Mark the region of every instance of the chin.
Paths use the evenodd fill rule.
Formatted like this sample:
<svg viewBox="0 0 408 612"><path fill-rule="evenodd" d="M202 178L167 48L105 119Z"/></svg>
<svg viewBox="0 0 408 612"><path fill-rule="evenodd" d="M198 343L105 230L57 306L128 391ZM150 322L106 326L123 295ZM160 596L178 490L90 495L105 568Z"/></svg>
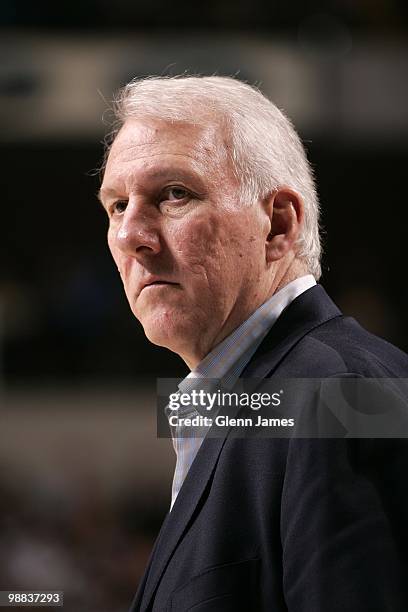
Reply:
<svg viewBox="0 0 408 612"><path fill-rule="evenodd" d="M185 317L180 316L175 318L167 312L144 318L141 322L146 336L151 343L167 348L172 351L180 354L181 347L191 344L193 337L193 326L189 324Z"/></svg>

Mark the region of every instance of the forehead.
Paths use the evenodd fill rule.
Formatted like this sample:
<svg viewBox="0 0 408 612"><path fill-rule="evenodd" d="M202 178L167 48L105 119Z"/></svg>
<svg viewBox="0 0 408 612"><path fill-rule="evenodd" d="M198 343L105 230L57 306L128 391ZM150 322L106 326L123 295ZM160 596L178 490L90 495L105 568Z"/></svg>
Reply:
<svg viewBox="0 0 408 612"><path fill-rule="evenodd" d="M128 119L121 128L112 145L107 161L105 172L105 177L116 176L133 169L134 165L146 168L151 166L163 168L167 166L176 166L189 167L193 170L211 172L227 161L227 149L220 127L213 122L201 125L191 124L183 122L171 122L149 118L142 119Z"/></svg>

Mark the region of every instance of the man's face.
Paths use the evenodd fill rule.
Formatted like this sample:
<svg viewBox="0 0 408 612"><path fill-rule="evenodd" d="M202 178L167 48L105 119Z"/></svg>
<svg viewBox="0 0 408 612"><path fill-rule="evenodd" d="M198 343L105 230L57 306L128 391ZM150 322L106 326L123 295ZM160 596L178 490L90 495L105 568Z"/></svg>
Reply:
<svg viewBox="0 0 408 612"><path fill-rule="evenodd" d="M205 127L181 123L173 123L152 119L133 119L126 122L113 143L108 159L101 191L101 198L109 216L108 243L122 279L127 297L134 314L141 323L147 336L153 343L167 347L180 355L192 368L217 344L245 319L263 300L263 274L265 270L265 240L268 233L268 218L259 203L245 208L239 204L238 185L232 173L220 128L214 125Z"/></svg>

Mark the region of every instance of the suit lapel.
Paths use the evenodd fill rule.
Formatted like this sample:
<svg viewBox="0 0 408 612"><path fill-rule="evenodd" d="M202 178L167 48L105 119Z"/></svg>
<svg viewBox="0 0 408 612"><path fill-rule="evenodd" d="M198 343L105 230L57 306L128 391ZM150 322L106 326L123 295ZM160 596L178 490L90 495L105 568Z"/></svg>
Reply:
<svg viewBox="0 0 408 612"><path fill-rule="evenodd" d="M160 531L150 558L149 564L138 590L131 610L135 612L148 610L160 580L174 551L186 531L203 496L215 470L218 459L230 429L229 427L223 438L206 437L200 448L180 490L172 510L167 516ZM262 379L274 370L286 355L305 334L330 319L342 315L321 286L316 285L295 299L281 315L258 349L241 376L247 378Z"/></svg>
<svg viewBox="0 0 408 612"><path fill-rule="evenodd" d="M240 376L245 379L262 379L271 374L279 365L294 346L308 333L333 318L341 316L341 312L327 294L321 285L315 285L295 299L282 313L255 353Z"/></svg>
<svg viewBox="0 0 408 612"><path fill-rule="evenodd" d="M160 531L144 578L136 596L132 610L143 611L148 609L161 577L173 553L183 536L215 469L219 455L227 437L222 438L206 438L202 444L192 465L186 477L171 511L167 516Z"/></svg>

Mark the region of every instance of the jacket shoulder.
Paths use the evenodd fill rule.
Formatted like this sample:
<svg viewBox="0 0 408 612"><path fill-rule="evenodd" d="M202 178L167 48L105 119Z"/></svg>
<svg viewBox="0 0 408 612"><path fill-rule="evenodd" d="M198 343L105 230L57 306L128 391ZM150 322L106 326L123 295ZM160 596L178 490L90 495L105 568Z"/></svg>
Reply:
<svg viewBox="0 0 408 612"><path fill-rule="evenodd" d="M291 368L291 376L303 376L312 377L340 375L344 373L352 373L367 377L408 377L408 356L399 349L385 340L374 335L363 328L351 317L339 316L328 321L306 334L292 350L282 364L283 369Z"/></svg>

